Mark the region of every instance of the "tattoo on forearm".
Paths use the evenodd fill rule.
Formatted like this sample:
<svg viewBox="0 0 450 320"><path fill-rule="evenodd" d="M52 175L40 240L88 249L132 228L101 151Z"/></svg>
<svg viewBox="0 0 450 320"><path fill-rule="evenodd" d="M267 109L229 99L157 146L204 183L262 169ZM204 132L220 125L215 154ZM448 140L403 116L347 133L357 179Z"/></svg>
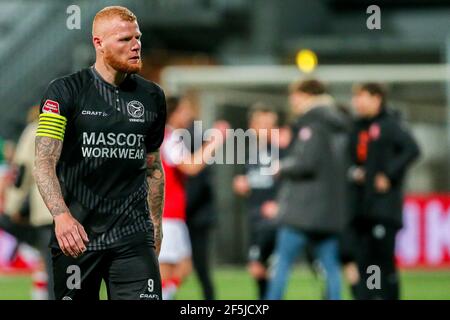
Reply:
<svg viewBox="0 0 450 320"><path fill-rule="evenodd" d="M157 245L160 243L163 236L162 231L162 216L164 204L164 193L165 181L164 172L160 157L159 151L157 151L147 155L147 176L149 187L148 201L155 232L155 241L157 241Z"/></svg>
<svg viewBox="0 0 450 320"><path fill-rule="evenodd" d="M69 211L65 203L61 192L61 188L56 173L56 165L60 156L62 148L62 141L47 137L36 136L35 159L35 170L34 175L40 193L46 205L53 216L56 216L65 212L69 212Z"/></svg>

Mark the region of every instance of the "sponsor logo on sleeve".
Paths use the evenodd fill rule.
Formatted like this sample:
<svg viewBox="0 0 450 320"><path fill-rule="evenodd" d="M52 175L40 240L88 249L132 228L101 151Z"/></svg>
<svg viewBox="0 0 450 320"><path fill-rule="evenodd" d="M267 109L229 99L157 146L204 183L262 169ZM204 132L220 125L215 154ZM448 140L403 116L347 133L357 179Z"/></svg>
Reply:
<svg viewBox="0 0 450 320"><path fill-rule="evenodd" d="M53 100L47 99L44 104L42 110L45 113L49 113L60 114L60 112L59 103Z"/></svg>

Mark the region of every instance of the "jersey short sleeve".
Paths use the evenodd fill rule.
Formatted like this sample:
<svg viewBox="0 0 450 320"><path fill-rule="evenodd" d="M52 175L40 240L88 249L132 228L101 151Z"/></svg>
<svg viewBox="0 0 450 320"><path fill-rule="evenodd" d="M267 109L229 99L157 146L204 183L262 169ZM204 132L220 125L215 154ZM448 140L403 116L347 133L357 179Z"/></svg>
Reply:
<svg viewBox="0 0 450 320"><path fill-rule="evenodd" d="M157 150L161 145L164 139L164 134L166 119L166 102L164 93L161 88L157 100L158 106L158 110L156 118L149 131L146 137L146 141L145 141L147 153L153 152Z"/></svg>
<svg viewBox="0 0 450 320"><path fill-rule="evenodd" d="M42 136L57 139L63 141L68 118L73 107L73 96L70 89L64 79L56 79L50 83L41 101L40 110L39 123L36 136Z"/></svg>

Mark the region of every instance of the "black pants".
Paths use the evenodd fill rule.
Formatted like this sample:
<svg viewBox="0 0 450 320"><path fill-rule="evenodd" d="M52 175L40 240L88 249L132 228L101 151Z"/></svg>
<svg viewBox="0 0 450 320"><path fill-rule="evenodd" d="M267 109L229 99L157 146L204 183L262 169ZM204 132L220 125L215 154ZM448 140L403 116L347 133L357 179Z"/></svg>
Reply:
<svg viewBox="0 0 450 320"><path fill-rule="evenodd" d="M209 247L210 241L209 237L210 235L210 226L198 227L188 225L192 248L192 253L193 265L199 280L202 288L203 294L205 300L215 300L215 292L210 273L209 253L210 245Z"/></svg>
<svg viewBox="0 0 450 320"><path fill-rule="evenodd" d="M248 261L257 261L266 266L266 268L268 264L268 260L272 254L275 248L277 229L275 225L271 223L263 223L251 227L250 234L250 246L248 256Z"/></svg>
<svg viewBox="0 0 450 320"><path fill-rule="evenodd" d="M250 224L250 245L248 254L248 258L249 262L259 262L267 268L269 263L269 259L274 251L275 247L276 237L276 226L272 223L257 223L253 222L253 224ZM265 277L261 278L255 279L257 286L258 294L258 298L263 301L267 289L268 279Z"/></svg>
<svg viewBox="0 0 450 320"><path fill-rule="evenodd" d="M154 250L147 241L133 241L118 247L100 251L87 251L77 259L64 255L60 249L52 249L55 296L57 300L98 300L102 278L106 282L108 299L113 300L161 300L161 281L158 262Z"/></svg>
<svg viewBox="0 0 450 320"><path fill-rule="evenodd" d="M356 232L356 258L361 278L360 282L354 289L355 298L359 300L370 300L374 299L393 300L399 299L399 279L397 269L395 263L395 240L398 229L388 225L371 223L359 228ZM377 270L379 270L379 279L377 279Z"/></svg>

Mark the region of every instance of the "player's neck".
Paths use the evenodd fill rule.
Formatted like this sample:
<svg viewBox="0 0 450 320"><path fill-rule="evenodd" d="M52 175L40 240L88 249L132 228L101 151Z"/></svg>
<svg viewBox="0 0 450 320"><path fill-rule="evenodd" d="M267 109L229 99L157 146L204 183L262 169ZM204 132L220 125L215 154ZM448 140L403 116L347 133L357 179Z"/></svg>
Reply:
<svg viewBox="0 0 450 320"><path fill-rule="evenodd" d="M172 122L167 122L167 126L172 130L178 129L181 127L176 124L177 123Z"/></svg>
<svg viewBox="0 0 450 320"><path fill-rule="evenodd" d="M128 74L120 72L105 64L97 60L94 65L94 67L97 72L103 79L105 81L109 83L114 86L119 86L125 79L127 75Z"/></svg>

